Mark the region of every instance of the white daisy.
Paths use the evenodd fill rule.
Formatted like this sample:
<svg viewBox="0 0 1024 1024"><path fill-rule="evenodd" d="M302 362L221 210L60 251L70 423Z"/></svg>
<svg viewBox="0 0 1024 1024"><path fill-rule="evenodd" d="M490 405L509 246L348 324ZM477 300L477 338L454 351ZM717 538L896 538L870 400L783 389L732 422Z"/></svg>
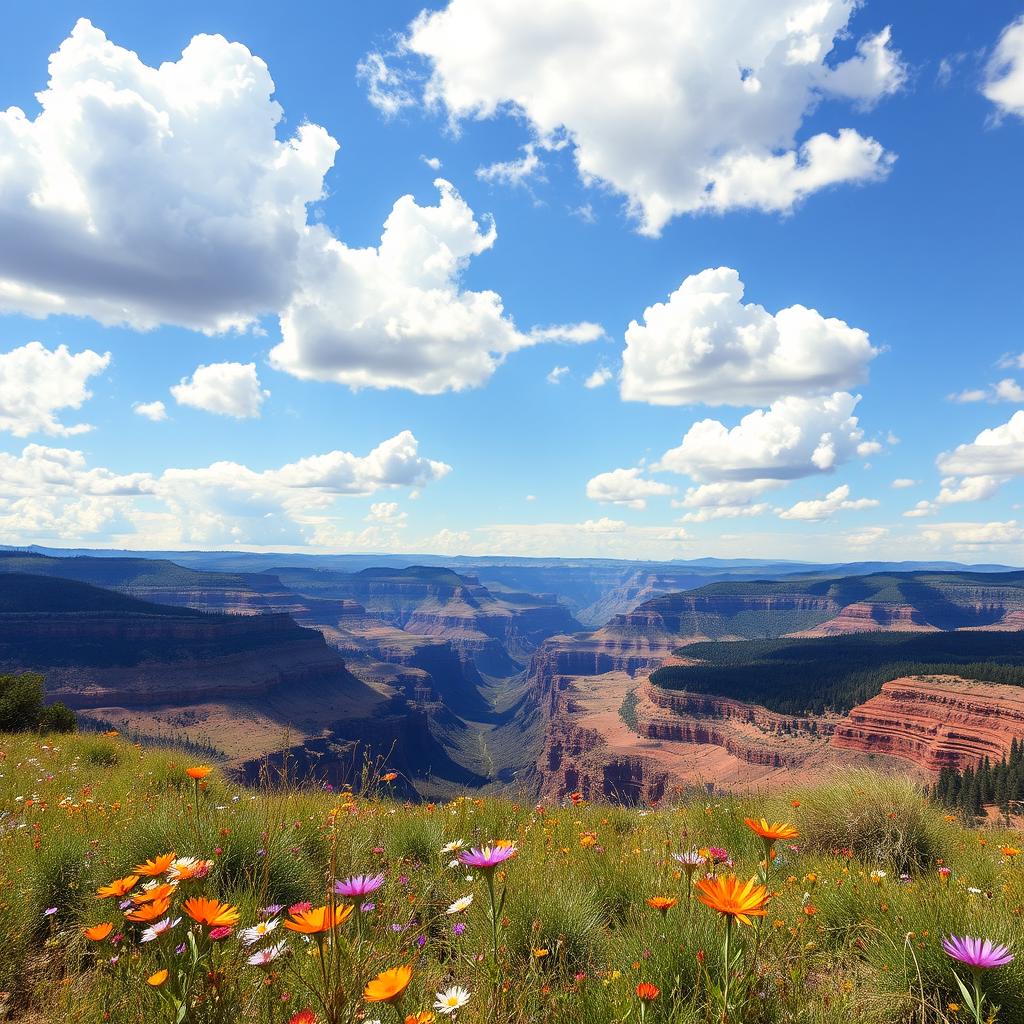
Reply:
<svg viewBox="0 0 1024 1024"><path fill-rule="evenodd" d="M451 986L447 990L437 993L434 1005L434 1009L441 1014L450 1015L467 1004L471 998L468 990L460 986Z"/></svg>
<svg viewBox="0 0 1024 1024"><path fill-rule="evenodd" d="M240 930L238 936L243 945L249 946L254 944L274 930L280 922L280 918L274 918Z"/></svg>
<svg viewBox="0 0 1024 1024"><path fill-rule="evenodd" d="M140 941L145 942L153 941L158 938L164 933L179 924L181 920L180 917L172 922L170 918L168 917L145 929L142 934Z"/></svg>
<svg viewBox="0 0 1024 1024"><path fill-rule="evenodd" d="M287 947L287 943L283 940L275 944L255 952L247 958L248 964L255 966L262 966L271 963L286 951Z"/></svg>
<svg viewBox="0 0 1024 1024"><path fill-rule="evenodd" d="M464 840L458 839L447 844L441 848L440 853L444 855L450 854L462 849L464 845Z"/></svg>
<svg viewBox="0 0 1024 1024"><path fill-rule="evenodd" d="M469 908L473 901L473 894L469 894L458 899L451 904L445 914L452 915L461 913Z"/></svg>

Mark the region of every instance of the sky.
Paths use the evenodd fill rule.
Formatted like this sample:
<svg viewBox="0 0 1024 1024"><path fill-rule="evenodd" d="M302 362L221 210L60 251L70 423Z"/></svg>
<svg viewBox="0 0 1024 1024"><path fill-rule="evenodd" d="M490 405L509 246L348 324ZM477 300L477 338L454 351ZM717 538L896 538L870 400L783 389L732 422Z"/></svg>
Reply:
<svg viewBox="0 0 1024 1024"><path fill-rule="evenodd" d="M942 19L928 5L892 0L564 0L516 6L498 1L135 4L51 1L11 7L0 43L0 544L152 549L227 549L674 558L933 559L1024 564L1024 189L1024 6L1018 1L951 5Z"/></svg>

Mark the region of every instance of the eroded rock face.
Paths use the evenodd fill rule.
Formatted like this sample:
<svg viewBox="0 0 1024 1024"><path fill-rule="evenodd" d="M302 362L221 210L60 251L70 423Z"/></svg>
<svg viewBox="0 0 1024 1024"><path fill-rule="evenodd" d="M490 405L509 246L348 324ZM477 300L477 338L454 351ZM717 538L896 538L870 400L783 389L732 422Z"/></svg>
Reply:
<svg viewBox="0 0 1024 1024"><path fill-rule="evenodd" d="M968 680L953 676L930 676L899 679L884 683L878 695L853 709L845 719L837 725L831 743L837 749L887 754L909 762L935 773L943 767L964 768L987 756L996 761L1009 751L1012 740L1024 738L1024 689Z"/></svg>

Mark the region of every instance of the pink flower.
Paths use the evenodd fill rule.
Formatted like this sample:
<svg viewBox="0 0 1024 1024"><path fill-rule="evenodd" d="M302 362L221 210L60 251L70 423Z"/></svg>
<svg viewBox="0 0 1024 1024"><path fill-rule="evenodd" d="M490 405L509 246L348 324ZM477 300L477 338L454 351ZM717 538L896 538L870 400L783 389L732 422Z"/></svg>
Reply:
<svg viewBox="0 0 1024 1024"><path fill-rule="evenodd" d="M1013 961L1014 957L1006 946L993 944L990 940L967 936L960 937L951 936L942 940L942 948L950 957L972 968L993 968L1003 966Z"/></svg>
<svg viewBox="0 0 1024 1024"><path fill-rule="evenodd" d="M209 937L212 941L216 941L224 939L230 936L233 932L233 928L229 926L220 926L210 930Z"/></svg>
<svg viewBox="0 0 1024 1024"><path fill-rule="evenodd" d="M517 851L514 845L508 846L488 846L481 848L474 848L458 853L458 859L463 865L483 870L490 870L514 857Z"/></svg>
<svg viewBox="0 0 1024 1024"><path fill-rule="evenodd" d="M362 897L373 893L384 884L384 874L378 874L374 876L364 875L352 876L341 881L336 881L334 887L335 894L348 897Z"/></svg>

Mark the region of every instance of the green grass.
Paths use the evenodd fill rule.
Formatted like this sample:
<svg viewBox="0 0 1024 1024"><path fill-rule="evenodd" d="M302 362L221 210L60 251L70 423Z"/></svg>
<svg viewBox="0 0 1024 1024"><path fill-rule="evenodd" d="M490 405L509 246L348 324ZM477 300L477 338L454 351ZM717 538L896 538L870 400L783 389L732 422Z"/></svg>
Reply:
<svg viewBox="0 0 1024 1024"><path fill-rule="evenodd" d="M460 798L445 804L404 805L387 799L386 783L365 799L301 788L271 790L236 788L215 771L199 794L186 774L189 753L140 747L120 738L91 735L47 737L0 735L0 1017L81 1024L105 1019L130 1024L171 1021L170 986L154 989L145 980L163 963L177 973L190 955L173 953L191 923L180 907L187 895L216 897L238 906L242 927L256 922L260 906L304 901L323 905L333 879L354 873L385 874L359 943L351 920L324 955L338 971L337 1021L395 1020L430 1007L438 990L457 983L472 993L456 1024L638 1021L637 983L650 982L661 991L643 1015L648 1024L722 1024L715 993L723 969L721 920L707 906L687 899L686 881L670 854L696 846L723 846L743 879L757 874L763 847L742 820L748 816L790 821L801 830L798 841L778 844L770 881L773 897L760 927L736 927L744 958L732 981L744 1004L729 1015L730 1024L951 1024L968 1018L947 1009L960 999L940 938L950 933L982 935L1020 947L1024 862L999 851L1021 837L997 830L964 828L904 779L861 773L764 797L692 798L651 811L599 805L535 807L530 801ZM322 989L317 943L278 929L291 952L267 970L249 966L237 934L212 944L196 925L202 967L182 1008L182 1022L284 1024ZM170 916L183 916L171 943L139 943L140 928L126 923L114 900L97 900L95 890L146 859L170 851L213 860L208 878L182 883ZM491 963L488 891L480 872L451 865L441 846L459 839L474 845L509 838L520 851L497 878L497 893L505 891L496 968ZM1024 947L1020 959L987 979L1003 1024L1024 1020ZM412 963L413 979L400 1008L362 1003L361 988L379 969ZM80 929L107 920L125 939L88 943ZM680 901L663 917L644 902L657 894ZM472 905L462 914L445 913L454 899L472 894ZM939 865L953 869L948 882L938 876Z"/></svg>

